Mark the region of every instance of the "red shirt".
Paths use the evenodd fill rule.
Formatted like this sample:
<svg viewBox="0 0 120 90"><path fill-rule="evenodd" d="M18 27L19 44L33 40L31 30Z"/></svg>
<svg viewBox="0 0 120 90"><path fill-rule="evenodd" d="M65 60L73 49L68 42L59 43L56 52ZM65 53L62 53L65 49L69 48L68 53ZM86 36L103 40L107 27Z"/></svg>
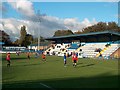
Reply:
<svg viewBox="0 0 120 90"><path fill-rule="evenodd" d="M7 54L6 59L7 60L9 61L10 59L10 54Z"/></svg>
<svg viewBox="0 0 120 90"><path fill-rule="evenodd" d="M43 54L42 53L42 58L45 59L45 55Z"/></svg>
<svg viewBox="0 0 120 90"><path fill-rule="evenodd" d="M76 55L72 55L72 60L76 60L77 62L78 59Z"/></svg>

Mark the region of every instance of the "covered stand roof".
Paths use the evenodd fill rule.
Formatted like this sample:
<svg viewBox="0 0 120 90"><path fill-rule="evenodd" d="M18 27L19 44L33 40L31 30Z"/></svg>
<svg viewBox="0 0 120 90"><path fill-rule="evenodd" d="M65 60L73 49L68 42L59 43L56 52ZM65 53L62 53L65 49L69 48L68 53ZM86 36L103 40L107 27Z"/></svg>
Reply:
<svg viewBox="0 0 120 90"><path fill-rule="evenodd" d="M74 40L79 40L81 42L102 42L115 41L120 40L120 33L118 32L107 30L108 31L98 32L94 32L83 34L70 35L64 36L60 36L56 37L46 38L46 40L49 40L54 41L58 43L59 42L70 42Z"/></svg>

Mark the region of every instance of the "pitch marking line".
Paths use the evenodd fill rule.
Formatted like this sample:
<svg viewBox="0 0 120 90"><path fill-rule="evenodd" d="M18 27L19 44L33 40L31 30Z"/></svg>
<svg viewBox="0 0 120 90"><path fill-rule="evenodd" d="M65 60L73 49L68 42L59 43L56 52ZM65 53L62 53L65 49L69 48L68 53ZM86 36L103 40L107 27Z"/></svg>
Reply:
<svg viewBox="0 0 120 90"><path fill-rule="evenodd" d="M40 82L41 85L52 90L56 90L51 87L45 84L41 83Z"/></svg>

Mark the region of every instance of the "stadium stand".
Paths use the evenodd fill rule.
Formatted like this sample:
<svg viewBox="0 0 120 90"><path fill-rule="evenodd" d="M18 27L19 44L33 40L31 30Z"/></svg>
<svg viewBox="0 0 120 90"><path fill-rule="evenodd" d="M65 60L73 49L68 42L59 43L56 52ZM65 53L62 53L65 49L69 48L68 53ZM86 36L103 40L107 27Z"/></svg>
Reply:
<svg viewBox="0 0 120 90"><path fill-rule="evenodd" d="M84 56L90 58L96 57L99 57L101 53L102 55L102 56L106 58L110 57L111 54L115 52L119 47L120 49L120 44L114 43L112 43L108 46L106 48L106 45L108 45L108 42L98 43L100 42L96 43L87 43L84 45L79 47L79 44L75 43L67 44L57 44L53 46L46 50L48 51L45 52L49 52L50 55L54 55L63 56L65 52L70 54L70 53L74 51L79 53L82 52L82 55L86 55Z"/></svg>
<svg viewBox="0 0 120 90"><path fill-rule="evenodd" d="M120 44L111 44L107 50L106 50L102 53L103 57L110 57L111 54L115 52L119 47L120 49Z"/></svg>
<svg viewBox="0 0 120 90"><path fill-rule="evenodd" d="M107 30L109 31L97 32L93 32L84 34L80 34L74 35L63 36L48 38L45 40L55 41L56 45L58 45L58 43L66 43L64 42L68 41L66 42L70 44L69 48L64 48L67 52L71 52L70 53L74 51L74 52L78 52L82 57L86 57L90 58L99 57L101 56L105 58L111 57L111 55L114 56L113 53L117 52L116 51L118 52L120 50L118 50L120 47L120 42L119 37L120 39L120 33L118 32ZM56 51L60 51L62 49L61 45L58 50L57 48ZM75 42L75 41L79 41L79 45L76 43ZM118 57L120 57L119 54ZM83 45L81 44L84 43Z"/></svg>
<svg viewBox="0 0 120 90"><path fill-rule="evenodd" d="M115 52L119 47L120 49L120 44L117 44L111 43L109 47L108 45L106 48L106 46L108 42L104 43L87 43L83 46L79 48L81 51L82 49L82 51L86 56L87 57L97 57L101 56L99 55L102 54L102 56L106 58L107 56L107 58L110 57L111 54ZM78 52L78 51L77 50L77 52Z"/></svg>
<svg viewBox="0 0 120 90"><path fill-rule="evenodd" d="M63 55L66 51L68 47L69 49L70 45L69 43L63 43L61 44L52 44L46 51L45 50L46 54L51 55L57 55L62 53Z"/></svg>
<svg viewBox="0 0 120 90"><path fill-rule="evenodd" d="M99 50L101 50L105 47L106 43L86 43L83 47L82 45L79 49L83 52L84 55L85 53L86 57L96 57L96 56L99 52Z"/></svg>
<svg viewBox="0 0 120 90"><path fill-rule="evenodd" d="M75 43L72 43L70 47L70 48L67 49L78 49L79 48L79 44Z"/></svg>

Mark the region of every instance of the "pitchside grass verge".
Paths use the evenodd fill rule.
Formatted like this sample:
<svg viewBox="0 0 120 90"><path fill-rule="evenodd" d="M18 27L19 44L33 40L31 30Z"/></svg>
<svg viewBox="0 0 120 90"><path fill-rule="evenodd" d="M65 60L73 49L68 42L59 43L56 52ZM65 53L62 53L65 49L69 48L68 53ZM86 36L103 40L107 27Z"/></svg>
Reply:
<svg viewBox="0 0 120 90"><path fill-rule="evenodd" d="M2 57L2 77L3 89L8 88L46 88L51 89L70 88L118 88L118 60L111 60L93 59L88 58L80 59L77 65L77 67L73 67L71 57L69 58L67 58L67 65L65 68L63 62L63 57L51 56L47 56L47 60L46 62L42 61L41 56L37 58L36 59L34 54L32 55L30 60L28 59L27 58L26 54L22 54L19 56L14 55L16 54L11 54L11 66L10 68L6 66L7 63L5 59L5 54L3 54Z"/></svg>

